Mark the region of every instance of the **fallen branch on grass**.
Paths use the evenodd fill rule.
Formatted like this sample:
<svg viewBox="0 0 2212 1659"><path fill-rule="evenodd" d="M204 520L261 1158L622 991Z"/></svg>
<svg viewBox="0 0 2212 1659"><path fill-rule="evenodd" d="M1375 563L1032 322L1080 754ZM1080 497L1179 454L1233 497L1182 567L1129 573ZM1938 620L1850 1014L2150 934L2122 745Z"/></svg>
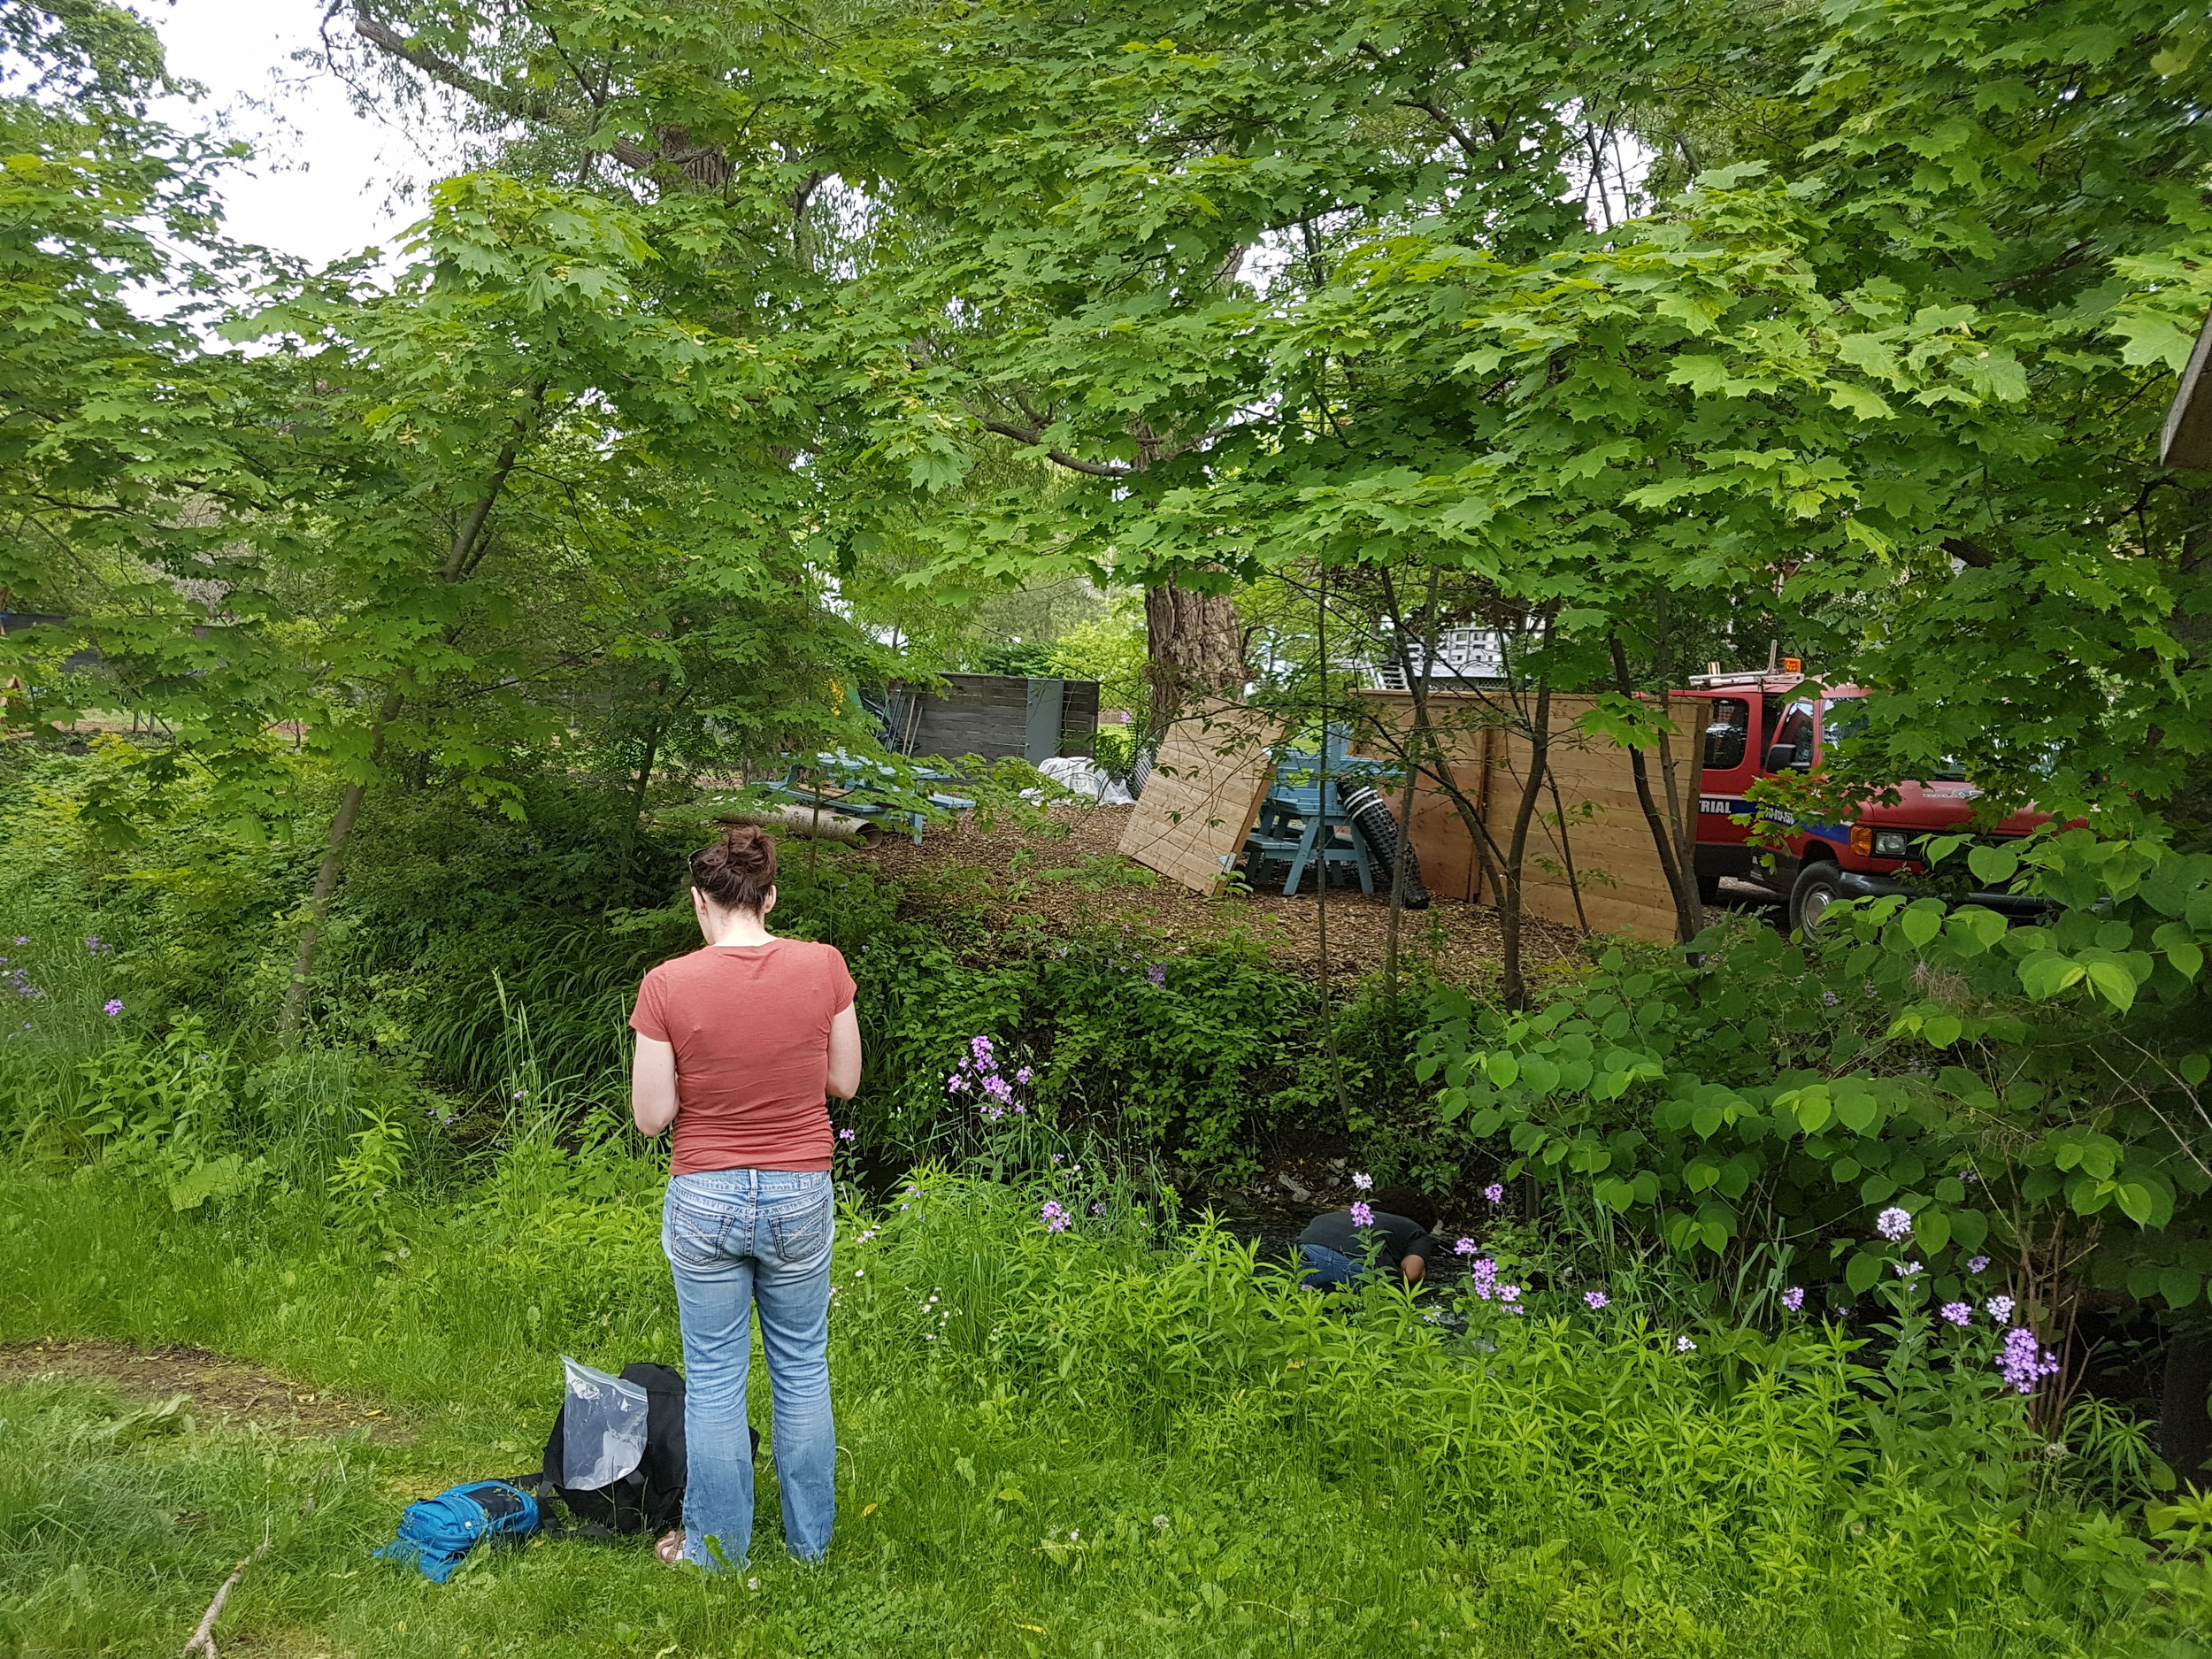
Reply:
<svg viewBox="0 0 2212 1659"><path fill-rule="evenodd" d="M265 1527L265 1539L259 1547L246 1557L242 1558L218 1589L190 1639L180 1651L180 1659L188 1659L197 1649L208 1659L219 1659L212 1632L232 1590L242 1581L249 1568L269 1554L275 1540ZM310 1491L297 1512L303 1518L312 1513L316 1501L315 1492Z"/></svg>
<svg viewBox="0 0 2212 1659"><path fill-rule="evenodd" d="M188 1659L196 1649L204 1652L206 1659L219 1659L212 1632L231 1591L240 1583L249 1568L269 1552L273 1540L265 1537L264 1542L251 1554L241 1561L219 1588L194 1632L181 1651L180 1659Z"/></svg>

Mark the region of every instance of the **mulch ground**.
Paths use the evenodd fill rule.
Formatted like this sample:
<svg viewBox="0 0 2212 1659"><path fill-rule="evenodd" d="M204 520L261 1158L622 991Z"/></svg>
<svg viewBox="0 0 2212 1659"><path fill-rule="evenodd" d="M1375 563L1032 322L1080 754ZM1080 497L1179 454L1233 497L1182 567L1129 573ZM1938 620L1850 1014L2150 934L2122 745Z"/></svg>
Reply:
<svg viewBox="0 0 2212 1659"><path fill-rule="evenodd" d="M1287 968L1312 973L1319 964L1324 906L1311 886L1287 898L1278 890L1207 898L1123 858L1115 851L1133 808L1058 806L1051 810L1061 834L1002 820L929 828L918 847L902 837L882 836L856 857L904 886L912 912L983 909L1003 925L1025 918L1056 934L1103 924L1125 924L1188 945L1217 941L1241 932ZM1446 979L1471 984L1495 973L1500 954L1498 914L1486 907L1439 899L1427 910L1402 912L1398 925L1401 963L1428 965ZM1387 952L1389 908L1385 898L1364 896L1356 886L1331 887L1325 918L1331 972L1356 975L1382 970ZM1528 973L1580 956L1575 931L1532 918L1524 923L1524 946ZM787 847L786 860L804 856L796 843Z"/></svg>
<svg viewBox="0 0 2212 1659"><path fill-rule="evenodd" d="M405 1430L388 1417L384 1410L208 1350L181 1346L142 1348L106 1340L50 1341L0 1346L0 1382L56 1379L101 1385L129 1398L160 1404L181 1395L195 1420L208 1419L274 1428L302 1436L342 1434L365 1429L373 1438L390 1441L405 1438Z"/></svg>

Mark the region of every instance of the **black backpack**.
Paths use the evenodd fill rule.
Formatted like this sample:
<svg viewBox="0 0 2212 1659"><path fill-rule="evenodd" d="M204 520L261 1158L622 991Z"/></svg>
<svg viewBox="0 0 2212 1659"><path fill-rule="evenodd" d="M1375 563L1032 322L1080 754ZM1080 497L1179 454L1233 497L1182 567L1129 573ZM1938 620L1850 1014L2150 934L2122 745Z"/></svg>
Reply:
<svg viewBox="0 0 2212 1659"><path fill-rule="evenodd" d="M558 1498L576 1520L616 1534L645 1532L657 1536L681 1525L687 1475L684 1417L685 1382L680 1372L653 1363L634 1363L623 1368L620 1379L641 1387L647 1394L647 1432L642 1457L635 1469L603 1487L586 1491L565 1486L565 1404L554 1423L545 1448L541 1475L535 1484L541 1494Z"/></svg>

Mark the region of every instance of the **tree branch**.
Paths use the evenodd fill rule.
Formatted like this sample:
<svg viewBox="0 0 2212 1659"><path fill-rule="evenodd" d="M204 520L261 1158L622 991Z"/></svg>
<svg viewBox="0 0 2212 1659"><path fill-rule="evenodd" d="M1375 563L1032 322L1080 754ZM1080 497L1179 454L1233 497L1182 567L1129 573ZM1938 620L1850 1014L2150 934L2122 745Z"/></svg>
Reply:
<svg viewBox="0 0 2212 1659"><path fill-rule="evenodd" d="M357 14L352 22L356 34L379 50L408 63L432 78L478 101L490 110L514 119L547 124L585 137L589 125L541 96L519 92L487 80L373 19ZM604 146L607 151L626 166L646 172L663 163L664 157L629 140L616 138Z"/></svg>

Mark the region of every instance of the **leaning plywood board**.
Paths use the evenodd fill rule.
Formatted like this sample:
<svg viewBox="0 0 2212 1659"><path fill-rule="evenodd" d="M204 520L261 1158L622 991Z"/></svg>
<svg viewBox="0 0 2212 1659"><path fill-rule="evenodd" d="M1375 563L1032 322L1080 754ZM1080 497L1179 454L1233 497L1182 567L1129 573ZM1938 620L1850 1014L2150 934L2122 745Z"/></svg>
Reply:
<svg viewBox="0 0 2212 1659"><path fill-rule="evenodd" d="M1255 823L1270 780L1269 747L1276 733L1273 723L1250 710L1213 703L1173 723L1164 734L1151 773L1118 846L1120 853L1202 894L1210 895L1233 864Z"/></svg>
<svg viewBox="0 0 2212 1659"><path fill-rule="evenodd" d="M1540 795L1530 826L1522 872L1523 908L1531 916L1599 933L1624 930L1656 941L1675 938L1675 908L1634 785L1629 752L1608 739L1579 733L1576 723L1595 705L1593 698L1561 695L1551 699L1550 785ZM1529 763L1530 743L1514 726L1526 713L1506 706L1507 693L1475 694L1430 693L1430 701L1457 788L1480 812L1481 821L1497 845L1510 843ZM1443 791L1432 785L1417 790L1411 838L1425 876L1433 866L1445 880L1428 879L1432 891L1494 903L1464 821ZM1678 797L1694 838L1700 754L1694 734L1678 742ZM1401 729L1411 723L1410 695L1372 692L1376 717ZM1654 794L1664 803L1657 755L1647 752Z"/></svg>

